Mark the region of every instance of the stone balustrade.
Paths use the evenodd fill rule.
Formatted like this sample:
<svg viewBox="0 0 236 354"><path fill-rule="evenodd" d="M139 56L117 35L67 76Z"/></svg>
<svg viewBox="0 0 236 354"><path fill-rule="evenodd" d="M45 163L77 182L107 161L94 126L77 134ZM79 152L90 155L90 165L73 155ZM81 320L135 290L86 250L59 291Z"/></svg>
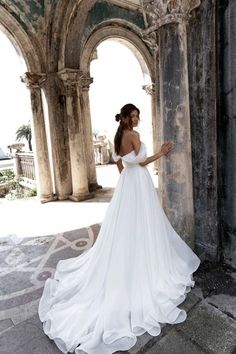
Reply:
<svg viewBox="0 0 236 354"><path fill-rule="evenodd" d="M16 174L27 178L31 180L35 180L35 173L34 158L33 153L28 152L28 153L21 152L15 154L14 159L17 160L16 167L17 165Z"/></svg>

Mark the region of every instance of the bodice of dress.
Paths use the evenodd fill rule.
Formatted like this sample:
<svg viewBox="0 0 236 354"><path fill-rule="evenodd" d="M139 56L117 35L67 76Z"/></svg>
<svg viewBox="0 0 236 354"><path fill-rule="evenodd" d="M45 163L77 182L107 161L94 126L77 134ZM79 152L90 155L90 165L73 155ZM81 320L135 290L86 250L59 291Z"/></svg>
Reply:
<svg viewBox="0 0 236 354"><path fill-rule="evenodd" d="M116 162L120 159L122 159L123 162L126 167L132 167L146 160L147 155L146 151L146 147L144 143L142 142L141 141L140 149L137 155L136 154L134 150L127 154L123 156L117 155L115 152L112 156L114 161Z"/></svg>

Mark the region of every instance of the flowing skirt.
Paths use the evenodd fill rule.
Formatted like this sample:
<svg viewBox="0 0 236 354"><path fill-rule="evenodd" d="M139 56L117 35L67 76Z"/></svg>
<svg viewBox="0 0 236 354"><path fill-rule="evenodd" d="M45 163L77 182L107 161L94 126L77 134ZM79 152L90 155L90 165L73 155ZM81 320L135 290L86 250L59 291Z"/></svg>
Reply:
<svg viewBox="0 0 236 354"><path fill-rule="evenodd" d="M186 319L186 312L178 308L179 304L185 300L186 294L194 284L192 274L199 266L200 260L174 230L168 220L162 208L150 175L146 167L137 165L123 169L119 181L108 209L96 242L93 247L81 255L77 257L59 261L54 278L46 281L44 290L39 307L39 315L43 325L45 333L52 339L63 353L69 352L95 354L109 354L121 350L128 350L135 345L138 336L146 332L153 336L159 335L162 323L176 324Z"/></svg>

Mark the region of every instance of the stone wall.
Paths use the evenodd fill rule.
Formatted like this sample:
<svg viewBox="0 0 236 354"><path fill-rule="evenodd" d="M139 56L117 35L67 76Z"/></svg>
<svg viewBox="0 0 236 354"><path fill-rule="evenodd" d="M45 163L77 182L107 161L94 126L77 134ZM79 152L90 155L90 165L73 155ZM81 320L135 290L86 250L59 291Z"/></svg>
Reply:
<svg viewBox="0 0 236 354"><path fill-rule="evenodd" d="M193 184L194 200L195 222L195 235L197 251L202 254L208 257L214 258L218 256L219 248L218 233L217 210L217 166L216 111L216 64L215 11L215 0L202 0L200 6L192 14L188 28L188 57L190 96L190 108L192 147L193 170Z"/></svg>
<svg viewBox="0 0 236 354"><path fill-rule="evenodd" d="M222 3L219 9L219 15L220 25L219 27L220 41L219 45L220 49L220 95L219 120L219 132L218 136L219 144L219 176L220 198L219 202L220 210L220 229L223 252L222 254L225 261L236 267L236 19L236 2L233 0L229 0Z"/></svg>

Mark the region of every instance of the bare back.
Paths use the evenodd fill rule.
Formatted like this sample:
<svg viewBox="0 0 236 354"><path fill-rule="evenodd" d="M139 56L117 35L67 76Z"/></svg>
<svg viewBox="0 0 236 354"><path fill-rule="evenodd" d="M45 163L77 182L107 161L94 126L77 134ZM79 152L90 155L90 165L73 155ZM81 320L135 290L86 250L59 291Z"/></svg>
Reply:
<svg viewBox="0 0 236 354"><path fill-rule="evenodd" d="M121 144L120 153L121 156L123 156L133 151L133 149L136 153L137 154L139 150L141 142L140 144L140 142L139 133L133 130L125 130L123 133Z"/></svg>

